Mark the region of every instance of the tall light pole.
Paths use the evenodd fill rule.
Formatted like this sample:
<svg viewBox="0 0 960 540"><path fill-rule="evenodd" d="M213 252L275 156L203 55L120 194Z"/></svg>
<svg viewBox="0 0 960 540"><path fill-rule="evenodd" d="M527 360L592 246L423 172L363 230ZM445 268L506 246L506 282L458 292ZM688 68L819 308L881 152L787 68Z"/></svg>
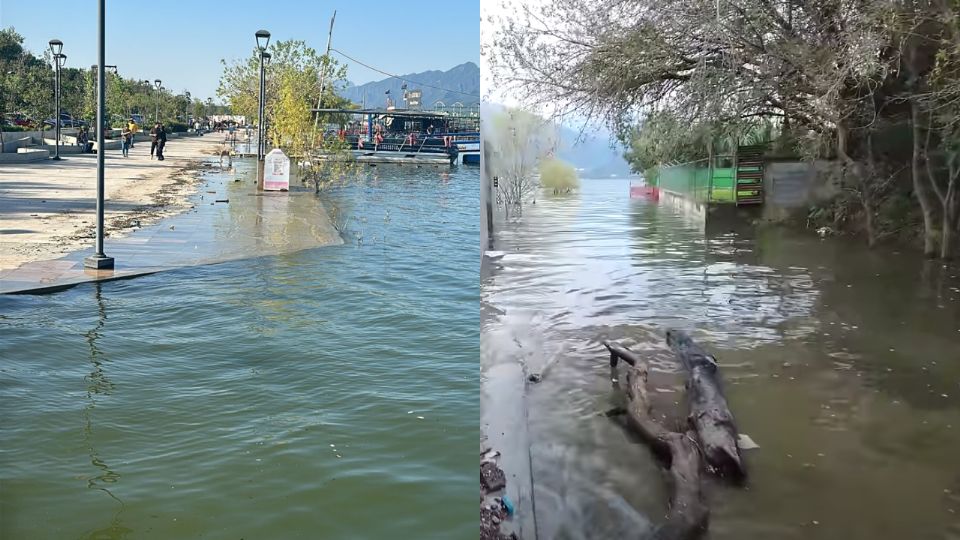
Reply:
<svg viewBox="0 0 960 540"><path fill-rule="evenodd" d="M264 65L266 52L270 38L270 33L262 29L255 32L255 37L260 59L259 103L258 106L258 146L257 157L258 161L263 161L263 139L265 135L264 122L265 80Z"/></svg>
<svg viewBox="0 0 960 540"><path fill-rule="evenodd" d="M94 132L98 140L105 135L106 125L97 127ZM116 65L104 65L103 68L109 72L112 71L116 76L118 73L118 69ZM91 72L95 74L99 71L99 66L95 64L91 66ZM96 75L93 76L96 78ZM96 81L95 84L96 87Z"/></svg>
<svg viewBox="0 0 960 540"><path fill-rule="evenodd" d="M161 85L162 83L160 79L156 79L154 82L157 91L156 94L156 105L155 118L155 122L159 122L159 113L160 97Z"/></svg>
<svg viewBox="0 0 960 540"><path fill-rule="evenodd" d="M266 152L268 137L266 124L267 120L265 109L266 101L266 83L265 70L267 66L269 66L272 56L269 52L263 52L261 56L262 61L261 76L261 108L260 115L263 122L262 135L263 141L261 145L260 159L263 160L267 152Z"/></svg>
<svg viewBox="0 0 960 540"><path fill-rule="evenodd" d="M104 229L104 179L105 157L105 142L102 132L105 116L105 0L98 0L98 56L97 85L97 126L101 132L98 137L97 166L96 239L95 254L84 259L84 267L98 269L114 269L114 258L105 256L103 247Z"/></svg>
<svg viewBox="0 0 960 540"><path fill-rule="evenodd" d="M58 39L53 39L49 41L49 46L52 53L55 66L55 129L56 133L55 152L54 160L61 160L59 153L61 136L61 130L60 93L60 75L61 61L67 58L62 53L63 42Z"/></svg>

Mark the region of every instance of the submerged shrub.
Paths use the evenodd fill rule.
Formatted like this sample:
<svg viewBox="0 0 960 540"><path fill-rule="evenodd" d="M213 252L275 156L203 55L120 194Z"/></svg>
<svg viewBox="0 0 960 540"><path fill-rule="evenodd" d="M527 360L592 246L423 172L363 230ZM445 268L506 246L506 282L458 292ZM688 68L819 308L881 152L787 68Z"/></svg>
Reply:
<svg viewBox="0 0 960 540"><path fill-rule="evenodd" d="M576 171L573 166L559 159L552 158L541 161L540 168L540 184L545 189L552 190L554 194L564 193L568 193L579 187L579 182Z"/></svg>

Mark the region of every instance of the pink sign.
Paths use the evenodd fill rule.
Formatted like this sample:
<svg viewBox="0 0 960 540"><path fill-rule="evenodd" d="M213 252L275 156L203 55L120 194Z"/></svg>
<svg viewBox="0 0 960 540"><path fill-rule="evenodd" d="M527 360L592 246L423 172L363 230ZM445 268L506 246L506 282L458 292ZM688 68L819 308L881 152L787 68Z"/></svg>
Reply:
<svg viewBox="0 0 960 540"><path fill-rule="evenodd" d="M273 149L265 156L264 163L264 190L269 191L289 191L290 159L279 149Z"/></svg>

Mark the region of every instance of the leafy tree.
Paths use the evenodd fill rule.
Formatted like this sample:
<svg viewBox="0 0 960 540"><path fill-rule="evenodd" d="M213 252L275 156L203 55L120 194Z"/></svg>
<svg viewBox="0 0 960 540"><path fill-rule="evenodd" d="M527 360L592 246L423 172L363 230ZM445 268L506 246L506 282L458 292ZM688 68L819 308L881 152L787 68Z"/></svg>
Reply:
<svg viewBox="0 0 960 540"><path fill-rule="evenodd" d="M269 51L272 57L265 70L267 102L265 108L268 136L274 145L297 153L301 153L320 144L318 136L313 129L313 108L317 105L321 89L321 74L325 77L323 107L340 107L346 105L347 101L335 95L336 83L345 80L346 69L330 57L321 55L300 40L277 41L269 46ZM249 58L229 64L223 59L224 70L218 89L218 94L229 103L234 113L257 119L259 94L259 54L255 48ZM326 123L339 119L329 117L320 119Z"/></svg>
<svg viewBox="0 0 960 540"><path fill-rule="evenodd" d="M23 37L12 28L0 29L0 112L22 112L40 122L54 116L54 68L48 51L44 51L43 57L37 57L23 48ZM157 90L150 81L129 79L109 71L105 74L107 119L113 121L115 125L135 113L143 114L148 118L152 118L157 100ZM63 66L61 70L61 109L92 124L96 113L95 69L81 69ZM168 90L162 89L160 93L161 111L161 121L171 124L183 116L190 103L186 93L175 96ZM217 108L211 103L203 109L223 112L223 107Z"/></svg>
<svg viewBox="0 0 960 540"><path fill-rule="evenodd" d="M540 167L540 183L543 188L550 190L555 194L564 194L569 193L579 187L579 182L575 168L569 164L561 160L554 158L548 158L541 162Z"/></svg>
<svg viewBox="0 0 960 540"><path fill-rule="evenodd" d="M761 0L643 0L611 3L582 0L548 0L542 9L514 8L509 18L493 22L499 29L489 53L496 83L518 94L531 106L546 105L564 115L574 114L610 124L643 169L660 162L687 157L692 145L710 148L727 139L739 144L756 127L756 119L766 119L798 153L808 158L835 157L842 166L841 184L855 193L871 243L885 231L870 231L873 218L882 211L892 193L903 192L915 197L924 222L923 251L932 256L939 242L942 256L948 256L958 241L951 236L960 227L951 186L951 152L960 84L957 48L959 4L956 0L819 0L780 2Z"/></svg>
<svg viewBox="0 0 960 540"><path fill-rule="evenodd" d="M542 161L553 153L557 143L556 137L548 122L529 112L519 109L508 109L493 117L484 131L484 137L493 155L489 166L490 174L497 178L497 196L498 204L503 204L508 217L513 211L518 215L522 214L523 204L536 193L539 186L537 174Z"/></svg>

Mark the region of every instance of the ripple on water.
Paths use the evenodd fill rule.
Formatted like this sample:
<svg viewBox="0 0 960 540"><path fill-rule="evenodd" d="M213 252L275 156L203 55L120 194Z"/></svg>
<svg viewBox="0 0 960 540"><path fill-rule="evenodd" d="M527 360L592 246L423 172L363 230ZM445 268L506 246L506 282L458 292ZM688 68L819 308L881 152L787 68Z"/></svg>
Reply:
<svg viewBox="0 0 960 540"><path fill-rule="evenodd" d="M389 538L476 538L475 455L479 401L476 369L478 276L477 169L459 169L445 183L435 173L377 168L375 182L329 193L352 218L350 232L363 232L365 242L162 273L133 280L83 286L48 296L0 298L0 396L6 416L0 427L3 444L0 538L69 538L125 528L136 538Z"/></svg>

